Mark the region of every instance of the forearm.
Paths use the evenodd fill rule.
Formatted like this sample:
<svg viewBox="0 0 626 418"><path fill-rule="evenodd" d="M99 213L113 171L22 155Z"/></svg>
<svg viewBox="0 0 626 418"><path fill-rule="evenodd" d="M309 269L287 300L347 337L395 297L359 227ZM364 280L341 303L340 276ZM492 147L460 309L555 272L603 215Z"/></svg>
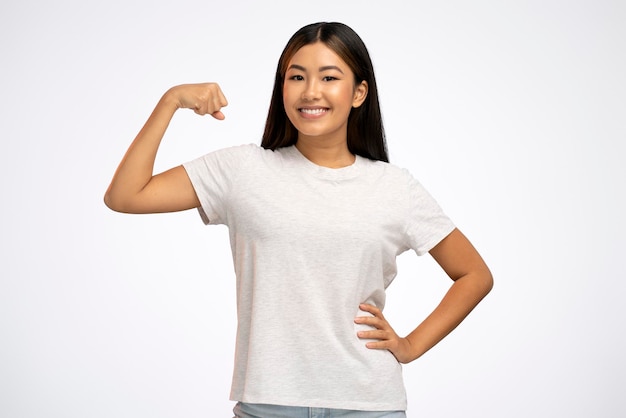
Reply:
<svg viewBox="0 0 626 418"><path fill-rule="evenodd" d="M473 272L456 280L452 285L440 303L432 313L413 331L406 338L410 345L410 355L406 362L414 360L420 357L434 346L458 326L490 291L493 284L491 274L487 271Z"/></svg>
<svg viewBox="0 0 626 418"><path fill-rule="evenodd" d="M109 187L105 195L105 203L110 207L120 210L124 210L124 206L145 187L152 178L155 160L161 141L174 114L178 107L176 99L168 91L161 99L127 151L116 171Z"/></svg>

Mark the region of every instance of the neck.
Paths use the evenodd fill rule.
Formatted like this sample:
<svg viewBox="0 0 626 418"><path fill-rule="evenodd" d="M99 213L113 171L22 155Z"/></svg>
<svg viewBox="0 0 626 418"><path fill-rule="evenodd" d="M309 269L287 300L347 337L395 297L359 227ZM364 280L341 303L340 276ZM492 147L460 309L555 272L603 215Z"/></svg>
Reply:
<svg viewBox="0 0 626 418"><path fill-rule="evenodd" d="M330 168L340 168L352 165L355 161L355 156L349 150L346 141L328 141L315 138L310 138L299 136L298 140L295 146L308 160L318 165Z"/></svg>

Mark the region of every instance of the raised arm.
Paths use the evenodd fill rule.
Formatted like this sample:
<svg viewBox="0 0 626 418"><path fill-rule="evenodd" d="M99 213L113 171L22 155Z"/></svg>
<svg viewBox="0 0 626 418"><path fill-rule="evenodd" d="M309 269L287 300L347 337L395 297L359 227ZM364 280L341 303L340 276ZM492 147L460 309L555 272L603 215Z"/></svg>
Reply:
<svg viewBox="0 0 626 418"><path fill-rule="evenodd" d="M221 109L228 104L218 84L213 83L179 85L171 88L162 97L121 161L105 194L104 203L113 210L128 213L151 213L179 211L198 207L200 204L186 172L182 166L178 166L157 175L153 174L154 164L160 143L175 112L181 108L193 109L199 115L209 114L219 120L225 119Z"/></svg>

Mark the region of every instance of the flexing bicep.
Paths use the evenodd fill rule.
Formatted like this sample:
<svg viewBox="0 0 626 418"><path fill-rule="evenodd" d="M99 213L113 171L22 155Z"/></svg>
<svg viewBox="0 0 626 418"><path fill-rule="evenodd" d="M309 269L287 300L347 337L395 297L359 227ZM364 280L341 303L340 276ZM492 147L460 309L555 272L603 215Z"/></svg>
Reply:
<svg viewBox="0 0 626 418"><path fill-rule="evenodd" d="M198 198L184 168L180 166L157 175L153 175L154 164L159 145L176 110L180 108L192 108L196 113L213 115L216 119L224 119L221 108L228 104L217 83L203 83L201 84L183 85L172 88L165 93L127 151L119 165L108 188L104 199L107 206L116 211L130 213L150 213L179 211L199 206Z"/></svg>
<svg viewBox="0 0 626 418"><path fill-rule="evenodd" d="M154 176L153 176L145 186L131 197L127 197L122 201L115 201L115 199L105 198L105 203L112 209L116 211L128 213L156 213L180 211L198 207L201 205L186 171L182 166L178 166Z"/></svg>

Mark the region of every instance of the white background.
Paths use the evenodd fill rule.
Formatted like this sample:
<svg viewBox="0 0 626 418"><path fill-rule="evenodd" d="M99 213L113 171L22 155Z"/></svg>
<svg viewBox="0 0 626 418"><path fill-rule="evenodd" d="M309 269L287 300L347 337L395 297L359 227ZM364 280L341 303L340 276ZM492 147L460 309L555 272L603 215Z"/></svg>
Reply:
<svg viewBox="0 0 626 418"><path fill-rule="evenodd" d="M232 405L228 398L236 322L234 280L225 227L203 227L195 211L174 214L137 216L112 213L101 199L118 162L165 89L178 83L218 81L230 102L223 122L181 111L175 116L156 163L159 171L223 146L260 141L278 56L291 34L305 24L322 20L341 21L353 27L367 44L375 64L392 162L410 169L472 240L493 270L495 289L454 333L422 358L404 368L409 399L409 417L619 417L626 415L624 272L624 200L626 120L626 6L623 1L592 0L395 2L391 1L273 2L233 1L72 1L14 0L0 5L0 189L2 196L0 227L0 416L8 418L63 417L230 417ZM449 284L431 258L405 254L399 258L400 272L388 293L387 316L399 332L407 333L433 308Z"/></svg>

